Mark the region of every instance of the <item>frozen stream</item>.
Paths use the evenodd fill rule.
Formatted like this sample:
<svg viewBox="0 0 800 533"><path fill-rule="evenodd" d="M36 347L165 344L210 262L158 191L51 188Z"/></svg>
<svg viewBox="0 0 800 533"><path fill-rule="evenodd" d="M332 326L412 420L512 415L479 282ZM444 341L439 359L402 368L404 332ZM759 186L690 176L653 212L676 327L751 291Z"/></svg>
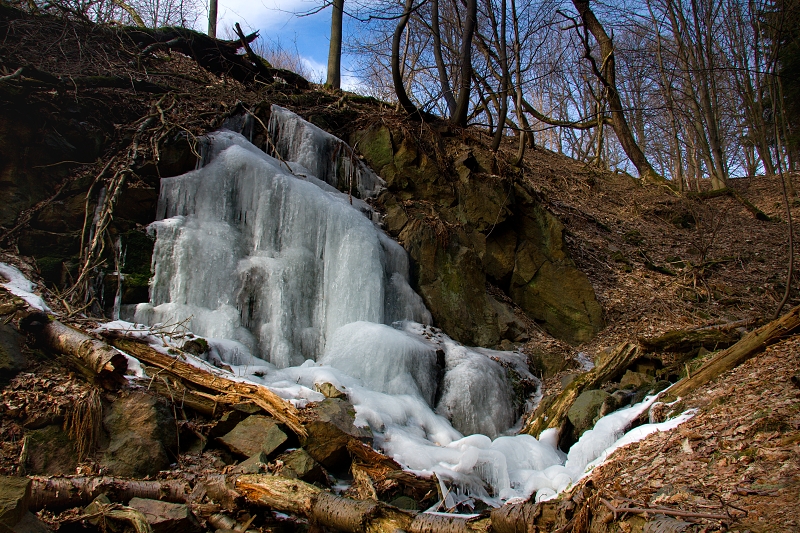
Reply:
<svg viewBox="0 0 800 533"><path fill-rule="evenodd" d="M269 127L282 161L268 156L237 133L222 131L209 135L202 169L162 180L157 219L150 227L156 236L150 303L137 305L132 321L148 325L181 323L210 342L209 362L227 363L238 377L264 384L298 406L324 398L313 387L328 381L347 394L357 412L357 424L370 426L375 436L375 445L412 471L435 473L446 486L446 508L474 497L496 505L513 498L550 498L576 480L621 437L632 420L648 408L653 398L605 417L566 454L556 449L553 434L545 432L540 439L512 433L525 399L514 399L508 368L521 378L535 380L529 373L522 354L463 347L429 325L432 317L410 285L407 253L379 229L370 205L333 188L347 179L361 198L375 196L383 186L382 180L350 155L344 143L284 109L274 106ZM636 436L672 427L683 419L636 428ZM117 322L107 327L138 328L143 327Z"/></svg>

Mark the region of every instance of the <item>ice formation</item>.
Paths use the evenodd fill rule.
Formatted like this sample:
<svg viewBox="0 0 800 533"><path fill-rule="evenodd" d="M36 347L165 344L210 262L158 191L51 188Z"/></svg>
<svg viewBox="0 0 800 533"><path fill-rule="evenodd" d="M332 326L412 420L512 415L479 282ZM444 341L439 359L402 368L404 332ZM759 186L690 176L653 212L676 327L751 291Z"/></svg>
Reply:
<svg viewBox="0 0 800 533"><path fill-rule="evenodd" d="M476 497L497 505L506 499L531 496L549 498L581 476L588 465L622 435L627 424L649 406L647 402L604 418L574 446L567 456L557 450L553 436L546 432L539 441L529 435L506 436L518 416L506 367L512 368L519 378L532 379L522 354L464 347L430 326L430 314L409 284L408 259L404 250L381 231L368 204L333 187L350 186L341 178L351 179L358 197L367 198L378 193L383 182L352 155L348 145L274 105L269 127L278 160L262 152L240 135L226 130L210 135L204 148L204 166L182 176L163 179L157 215L151 302L137 306L133 319L143 324L177 323L208 339L210 349L201 365L226 363L237 377L263 384L298 406L323 398L313 387L326 381L346 392L356 411L356 423L372 427L376 445L411 470L435 474L447 485L446 509ZM105 327L125 328L145 337L148 330L118 321Z"/></svg>

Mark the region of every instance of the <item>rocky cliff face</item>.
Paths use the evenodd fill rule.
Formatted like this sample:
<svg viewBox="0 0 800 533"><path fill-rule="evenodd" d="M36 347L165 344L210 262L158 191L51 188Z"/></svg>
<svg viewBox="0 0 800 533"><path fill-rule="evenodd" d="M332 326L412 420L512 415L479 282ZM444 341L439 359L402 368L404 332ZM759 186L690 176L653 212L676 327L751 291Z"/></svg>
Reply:
<svg viewBox="0 0 800 533"><path fill-rule="evenodd" d="M510 171L501 178L491 171L496 164L489 153L478 144L448 136L426 145L411 134L381 125L351 133L349 141L373 169L387 181L388 188L379 199L389 233L403 244L413 260L412 279L439 327L462 343L484 346L528 340L526 320L518 314L520 310L555 337L576 344L589 340L604 326L602 312L587 277L575 267L563 244L563 225L539 203L534 191ZM76 172L76 162L95 161L109 147L113 126L101 120L78 121L78 116L89 111L64 109L56 113L33 107L6 115L0 122L0 140L3 154L12 154L2 161L0 187L8 201L0 207L1 224L10 229L25 211L61 192L36 212L18 233L17 245L21 254L35 257L44 278L52 284L64 284L77 263L86 199L94 178L93 174ZM127 253L122 303L145 301L151 246L141 229L154 219L158 177L176 174L191 168L194 158L186 141L165 139L158 166L143 160L137 172L141 180L125 191L118 204L112 230ZM116 289L116 277L107 277L105 308L109 307ZM505 294L518 308L508 304L508 299L491 295ZM486 291L489 284L499 290Z"/></svg>
<svg viewBox="0 0 800 533"><path fill-rule="evenodd" d="M537 201L535 192L520 179L498 177L490 172L495 163L485 149L452 138L442 140L436 152L449 154L440 158L454 161L450 166L439 162L412 137L381 125L353 133L351 140L371 167L387 181L388 189L380 198L386 213L386 229L403 244L415 263L414 276L418 289L438 325L461 342L479 345L498 345L505 339L518 342L526 339L525 326L510 306L487 293L487 283L496 286L532 319L557 338L576 344L590 340L603 326L602 310L586 275L577 269L568 254L563 241L564 226Z"/></svg>

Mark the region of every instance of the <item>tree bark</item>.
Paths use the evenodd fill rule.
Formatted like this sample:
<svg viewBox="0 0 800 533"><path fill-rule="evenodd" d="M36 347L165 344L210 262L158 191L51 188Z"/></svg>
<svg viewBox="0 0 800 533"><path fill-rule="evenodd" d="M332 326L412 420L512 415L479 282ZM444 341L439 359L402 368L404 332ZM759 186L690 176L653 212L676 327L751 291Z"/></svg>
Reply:
<svg viewBox="0 0 800 533"><path fill-rule="evenodd" d="M333 0L332 9L329 52L328 56L326 85L337 90L341 88L341 61L343 33L343 8L344 0Z"/></svg>
<svg viewBox="0 0 800 533"><path fill-rule="evenodd" d="M432 0L431 9L431 28L433 39L433 52L442 92L442 96L447 106L449 116L451 117L455 114L456 108L456 103L442 55L441 37L439 15L439 4L438 0Z"/></svg>
<svg viewBox="0 0 800 533"><path fill-rule="evenodd" d="M628 157L636 168L642 180L646 182L660 182L664 179L657 174L636 142L631 129L627 122L619 92L616 87L614 49L613 42L593 12L590 7L590 0L572 0L574 5L587 29L591 32L600 47L602 62L600 77L607 91L608 106L611 113L611 119L612 127L623 149Z"/></svg>
<svg viewBox="0 0 800 533"><path fill-rule="evenodd" d="M168 501L175 503L185 503L191 491L188 483L178 480L136 480L108 477L68 477L32 476L30 511L36 511L44 508L53 509L61 509L86 505L101 494L105 494L113 501L127 503L133 497Z"/></svg>
<svg viewBox="0 0 800 533"><path fill-rule="evenodd" d="M768 346L780 340L800 328L800 306L797 306L781 317L749 333L738 342L729 348L716 354L691 376L683 379L667 391L668 395L675 398L683 396L741 364L762 351Z"/></svg>
<svg viewBox="0 0 800 533"><path fill-rule="evenodd" d="M209 0L209 10L208 33L209 37L216 38L217 30L218 1L219 0Z"/></svg>
<svg viewBox="0 0 800 533"><path fill-rule="evenodd" d="M600 361L594 369L578 377L564 389L552 403L537 410L534 415L526 424L521 432L529 434L537 438L545 429L556 428L560 432L567 418L568 411L583 391L591 389L614 377L628 367L639 355L637 347L630 343L622 343L609 356Z"/></svg>
<svg viewBox="0 0 800 533"><path fill-rule="evenodd" d="M304 517L317 524L344 532L360 533L366 531L378 533L393 533L397 531L455 533L478 532L489 532L490 520L484 516L470 519L456 516L445 516L402 510L382 502L373 500L355 500L334 495L319 488L299 480L295 480L266 475L243 475L236 480L235 487L250 501L265 505L273 509Z"/></svg>
<svg viewBox="0 0 800 533"><path fill-rule="evenodd" d="M475 32L477 13L477 0L467 0L466 5L467 9L462 34L462 39L459 57L460 61L460 80L458 97L456 101L456 108L455 112L451 118L451 122L458 126L466 126L468 114L471 92L472 69L471 56L473 36Z"/></svg>
<svg viewBox="0 0 800 533"><path fill-rule="evenodd" d="M419 111L410 99L405 88L400 62L400 44L403 33L410 17L413 5L413 0L406 0L403 14L399 20L393 36L392 43L391 65L392 71L392 78L395 91L400 106L410 115L418 115Z"/></svg>

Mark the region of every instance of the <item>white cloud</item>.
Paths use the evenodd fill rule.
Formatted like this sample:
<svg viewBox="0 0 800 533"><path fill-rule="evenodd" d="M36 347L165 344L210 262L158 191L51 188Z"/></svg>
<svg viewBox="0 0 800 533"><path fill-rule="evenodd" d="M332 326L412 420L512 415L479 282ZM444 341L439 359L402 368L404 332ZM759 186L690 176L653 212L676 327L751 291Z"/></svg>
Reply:
<svg viewBox="0 0 800 533"><path fill-rule="evenodd" d="M219 0L218 27L232 27L234 23L239 22L245 31L254 31L259 29L267 31L279 31L284 28L296 18L295 13L303 13L318 7L319 3L313 0L264 0L260 1L244 0Z"/></svg>

